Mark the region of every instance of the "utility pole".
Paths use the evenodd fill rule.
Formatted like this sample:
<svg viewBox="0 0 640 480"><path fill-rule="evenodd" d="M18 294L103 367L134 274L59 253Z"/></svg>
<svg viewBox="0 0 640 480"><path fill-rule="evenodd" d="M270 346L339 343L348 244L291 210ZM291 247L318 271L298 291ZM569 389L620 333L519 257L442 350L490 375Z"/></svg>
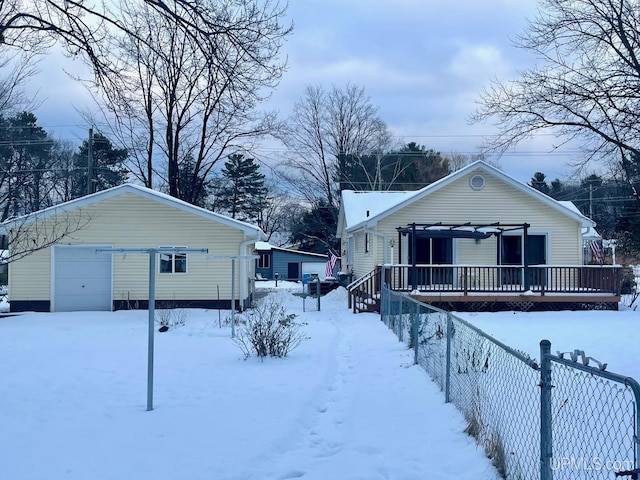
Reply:
<svg viewBox="0 0 640 480"><path fill-rule="evenodd" d="M589 214L590 212L589 218L593 220L593 180L589 180Z"/></svg>
<svg viewBox="0 0 640 480"><path fill-rule="evenodd" d="M88 149L88 157L87 178L87 195L93 194L93 127L89 128Z"/></svg>

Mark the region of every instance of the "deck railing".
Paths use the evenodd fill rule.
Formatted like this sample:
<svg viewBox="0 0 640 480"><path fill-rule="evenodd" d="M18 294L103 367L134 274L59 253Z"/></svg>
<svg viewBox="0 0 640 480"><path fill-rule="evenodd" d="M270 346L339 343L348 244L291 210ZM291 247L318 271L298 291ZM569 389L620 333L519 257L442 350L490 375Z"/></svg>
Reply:
<svg viewBox="0 0 640 480"><path fill-rule="evenodd" d="M418 265L400 264L378 267L367 275L355 281L348 287L353 308L366 309L367 303L372 304L379 298L382 279L393 291L417 291L423 293L456 293L464 295L477 294L519 294L529 292L539 295L552 294L601 294L620 295L622 272L622 267L607 265L552 265L519 266L481 265Z"/></svg>
<svg viewBox="0 0 640 480"><path fill-rule="evenodd" d="M416 290L421 291L458 292L465 294L472 292L502 292L511 293L531 291L543 295L547 293L609 293L617 296L620 292L622 267L607 265L552 265L519 266L443 265L391 265L385 267L385 281L393 290L404 291Z"/></svg>

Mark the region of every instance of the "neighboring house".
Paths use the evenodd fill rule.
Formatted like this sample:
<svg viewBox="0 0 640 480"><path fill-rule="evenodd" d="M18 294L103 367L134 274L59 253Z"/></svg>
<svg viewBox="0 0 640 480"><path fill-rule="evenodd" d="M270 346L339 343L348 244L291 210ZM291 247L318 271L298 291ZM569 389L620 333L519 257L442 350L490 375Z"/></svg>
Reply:
<svg viewBox="0 0 640 480"><path fill-rule="evenodd" d="M10 301L12 311L34 310L39 311L110 310L148 307L149 254L129 253L110 254L97 252L97 248L144 249L161 247L206 248L209 254L162 254L156 256L155 297L158 306L173 306L219 308L230 309L232 297L236 299L236 308L248 306L252 298L254 282L253 244L266 238L258 227L226 217L147 188L126 184L77 199L1 224L1 232L9 235L9 251L13 253L23 249L24 242L36 244L67 230L67 234L54 244L11 262L9 266ZM232 261L234 256L235 285L232 290Z"/></svg>
<svg viewBox="0 0 640 480"><path fill-rule="evenodd" d="M506 299L501 303L522 301L521 295L526 293L528 306L533 302L551 302L550 295L565 295L552 301L569 304L578 300L566 297L579 292L604 295L586 300L606 304L611 307L619 301L618 269L588 270L583 265L583 232L590 231L596 224L578 211L516 180L486 163L479 160L420 190L408 192L366 192L342 191L337 234L340 240L343 270L353 272L355 280L350 287L353 294L372 297L379 294L380 266L387 263L385 282L395 289L420 293L426 300L459 308L470 307L467 303L496 302L496 295L511 294L512 298Z"/></svg>
<svg viewBox="0 0 640 480"><path fill-rule="evenodd" d="M262 278L272 280L276 278L274 274L278 273L278 279L294 281L301 280L304 274L317 274L322 281L326 278L326 269L327 255L313 253L278 247L272 245L266 242L257 242L255 245L255 253L260 256L256 261L256 275L260 275Z"/></svg>

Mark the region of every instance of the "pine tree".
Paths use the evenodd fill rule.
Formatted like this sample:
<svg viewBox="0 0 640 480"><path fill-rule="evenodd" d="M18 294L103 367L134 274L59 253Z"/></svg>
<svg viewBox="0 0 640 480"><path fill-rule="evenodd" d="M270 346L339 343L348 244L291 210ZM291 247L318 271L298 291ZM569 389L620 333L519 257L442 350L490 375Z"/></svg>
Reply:
<svg viewBox="0 0 640 480"><path fill-rule="evenodd" d="M266 206L267 198L267 189L265 185L265 177L260 171L259 165L251 158L246 158L240 154L229 155L229 158L221 172L223 179L216 192L216 209L224 211L235 219L251 221L257 221Z"/></svg>
<svg viewBox="0 0 640 480"><path fill-rule="evenodd" d="M93 133L93 139L92 152L91 191L96 192L125 183L127 179L128 172L124 165L129 156L126 149L116 149L106 136L99 133ZM88 160L89 144L88 140L84 140L73 159L73 171L70 176L71 184L70 194L73 199L87 195Z"/></svg>

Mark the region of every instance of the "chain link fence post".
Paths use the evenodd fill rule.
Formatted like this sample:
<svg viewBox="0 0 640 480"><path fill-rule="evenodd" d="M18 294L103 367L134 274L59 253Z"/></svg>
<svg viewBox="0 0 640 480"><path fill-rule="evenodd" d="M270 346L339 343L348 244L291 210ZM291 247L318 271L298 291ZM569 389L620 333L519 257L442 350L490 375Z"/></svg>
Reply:
<svg viewBox="0 0 640 480"><path fill-rule="evenodd" d="M445 403L450 403L450 393L451 371L451 344L453 332L453 322L451 314L447 313L446 341L446 354L445 387Z"/></svg>
<svg viewBox="0 0 640 480"><path fill-rule="evenodd" d="M384 321L386 313L386 304L388 300L387 297L388 297L386 288L386 284L384 280L386 272L386 268L383 264L382 268L381 277L380 300L380 311L381 319Z"/></svg>
<svg viewBox="0 0 640 480"><path fill-rule="evenodd" d="M540 480L553 480L553 474L551 466L553 452L552 451L552 421L551 394L552 390L551 377L551 361L549 357L551 349L551 342L543 339L540 343L540 386L541 390L540 397Z"/></svg>
<svg viewBox="0 0 640 480"><path fill-rule="evenodd" d="M419 302L414 304L415 311L412 317L412 321L411 325L412 333L411 335L414 352L414 365L418 364L418 354L419 342L418 337L419 333L420 311L420 306Z"/></svg>
<svg viewBox="0 0 640 480"><path fill-rule="evenodd" d="M402 335L400 330L401 326L404 307L403 303L404 297L400 295L398 310L398 314L396 317L394 326L394 330L400 341L402 341Z"/></svg>

